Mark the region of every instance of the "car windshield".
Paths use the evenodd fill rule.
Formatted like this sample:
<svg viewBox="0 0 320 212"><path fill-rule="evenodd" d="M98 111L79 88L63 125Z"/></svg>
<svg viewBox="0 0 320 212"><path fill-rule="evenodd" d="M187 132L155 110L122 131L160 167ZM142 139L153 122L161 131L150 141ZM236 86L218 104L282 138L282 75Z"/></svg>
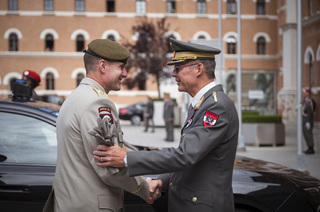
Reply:
<svg viewBox="0 0 320 212"><path fill-rule="evenodd" d="M20 164L24 163L33 164L45 164L52 165L56 164L57 147L56 136L56 130L55 126L35 118L29 117L24 115L20 115L11 113L0 112L0 154L7 158L1 163L15 163Z"/></svg>

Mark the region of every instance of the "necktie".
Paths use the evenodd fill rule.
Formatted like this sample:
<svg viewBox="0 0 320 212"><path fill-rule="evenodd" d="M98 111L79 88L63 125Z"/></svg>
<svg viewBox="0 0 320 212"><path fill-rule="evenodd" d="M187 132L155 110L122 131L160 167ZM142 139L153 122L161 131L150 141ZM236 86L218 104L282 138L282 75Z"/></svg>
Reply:
<svg viewBox="0 0 320 212"><path fill-rule="evenodd" d="M193 107L191 103L190 104L188 110L188 118L190 116L193 109Z"/></svg>

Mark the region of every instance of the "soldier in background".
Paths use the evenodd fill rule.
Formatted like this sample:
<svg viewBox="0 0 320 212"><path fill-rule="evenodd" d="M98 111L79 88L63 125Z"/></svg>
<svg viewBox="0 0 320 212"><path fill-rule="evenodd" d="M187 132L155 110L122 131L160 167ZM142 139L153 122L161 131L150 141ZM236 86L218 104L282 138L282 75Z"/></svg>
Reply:
<svg viewBox="0 0 320 212"><path fill-rule="evenodd" d="M174 141L174 132L173 134L174 128L174 122L173 124L174 118L174 105L175 103L171 100L170 95L169 93L164 93L164 107L163 116L165 124L166 132L166 138L163 140L167 141L171 141L170 142Z"/></svg>
<svg viewBox="0 0 320 212"><path fill-rule="evenodd" d="M38 95L37 94L34 89L40 84L41 80L40 76L35 72L31 70L25 70L23 73L22 79L28 82L26 83L31 87L32 91L32 100L40 100Z"/></svg>
<svg viewBox="0 0 320 212"><path fill-rule="evenodd" d="M152 134L155 130L153 118L154 110L154 104L151 97L149 96L148 95L148 100L145 107L144 111L145 127L145 128L144 132L147 132L149 127L149 123L151 122L152 132L151 130Z"/></svg>
<svg viewBox="0 0 320 212"><path fill-rule="evenodd" d="M302 109L302 123L303 133L308 149L303 153L308 154L314 154L314 147L313 134L314 118L314 114L313 114L316 108L316 104L314 100L310 97L310 93L311 93L310 89L304 89L303 92L303 98Z"/></svg>

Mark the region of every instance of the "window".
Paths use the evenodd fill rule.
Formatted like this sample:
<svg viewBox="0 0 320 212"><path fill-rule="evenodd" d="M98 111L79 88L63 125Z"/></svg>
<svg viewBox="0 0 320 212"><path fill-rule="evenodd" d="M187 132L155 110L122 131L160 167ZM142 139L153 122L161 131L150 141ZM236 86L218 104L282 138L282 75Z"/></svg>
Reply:
<svg viewBox="0 0 320 212"><path fill-rule="evenodd" d="M236 54L236 41L235 37L231 36L227 39L227 53L230 54Z"/></svg>
<svg viewBox="0 0 320 212"><path fill-rule="evenodd" d="M76 38L76 51L78 52L82 52L84 49L84 36L82 35L78 35Z"/></svg>
<svg viewBox="0 0 320 212"><path fill-rule="evenodd" d="M136 0L136 13L145 14L146 12L146 1L144 0Z"/></svg>
<svg viewBox="0 0 320 212"><path fill-rule="evenodd" d="M46 76L46 90L54 90L54 75L51 73L47 73Z"/></svg>
<svg viewBox="0 0 320 212"><path fill-rule="evenodd" d="M115 41L115 39L114 35L108 35L107 39L114 41Z"/></svg>
<svg viewBox="0 0 320 212"><path fill-rule="evenodd" d="M263 55L266 54L266 42L265 38L261 37L259 37L257 41L257 54Z"/></svg>
<svg viewBox="0 0 320 212"><path fill-rule="evenodd" d="M228 0L227 3L227 14L236 14L236 4L235 0Z"/></svg>
<svg viewBox="0 0 320 212"><path fill-rule="evenodd" d="M18 0L9 0L8 5L8 10L9 10L13 11L18 10Z"/></svg>
<svg viewBox="0 0 320 212"><path fill-rule="evenodd" d="M115 0L106 0L106 11L109 12L115 12Z"/></svg>
<svg viewBox="0 0 320 212"><path fill-rule="evenodd" d="M198 0L197 3L197 13L200 14L205 14L206 12L206 1L204 0Z"/></svg>
<svg viewBox="0 0 320 212"><path fill-rule="evenodd" d="M84 0L75 0L75 8L76 12L84 12Z"/></svg>
<svg viewBox="0 0 320 212"><path fill-rule="evenodd" d="M265 4L265 0L257 0L257 14L260 15L265 15L266 13Z"/></svg>
<svg viewBox="0 0 320 212"><path fill-rule="evenodd" d="M311 88L313 85L313 71L312 73L313 65L313 59L312 54L309 54L309 87Z"/></svg>
<svg viewBox="0 0 320 212"><path fill-rule="evenodd" d="M312 0L308 0L308 8L309 16L312 16L313 12L312 14Z"/></svg>
<svg viewBox="0 0 320 212"><path fill-rule="evenodd" d="M54 4L53 0L44 0L44 11L53 11L54 9Z"/></svg>
<svg viewBox="0 0 320 212"><path fill-rule="evenodd" d="M54 51L54 39L52 34L47 34L45 38L45 51Z"/></svg>
<svg viewBox="0 0 320 212"><path fill-rule="evenodd" d="M175 0L167 0L167 13L175 13L176 11L176 4Z"/></svg>
<svg viewBox="0 0 320 212"><path fill-rule="evenodd" d="M78 74L77 75L76 82L76 86L80 86L79 85L81 81L84 77L84 74L80 73Z"/></svg>
<svg viewBox="0 0 320 212"><path fill-rule="evenodd" d="M10 163L21 164L25 163L32 164L46 164L55 165L57 153L56 128L46 122L39 119L20 114L8 113L4 112L0 112L0 120L7 120L0 122L0 154L6 156L6 160L1 163Z"/></svg>
<svg viewBox="0 0 320 212"><path fill-rule="evenodd" d="M9 36L9 51L18 51L18 38L17 34L13 33L12 32Z"/></svg>

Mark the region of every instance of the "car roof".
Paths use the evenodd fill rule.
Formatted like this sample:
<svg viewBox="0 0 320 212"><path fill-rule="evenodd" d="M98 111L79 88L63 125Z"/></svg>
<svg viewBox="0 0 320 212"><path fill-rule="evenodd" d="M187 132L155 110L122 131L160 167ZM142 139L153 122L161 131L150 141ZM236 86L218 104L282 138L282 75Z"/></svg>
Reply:
<svg viewBox="0 0 320 212"><path fill-rule="evenodd" d="M40 119L41 119L42 116L44 120L48 120L49 119L54 122L55 122L58 115L60 109L60 105L39 101L31 101L23 102L13 101L9 98L4 98L6 99L0 99L0 111L16 113L21 113L26 114L30 116L35 116Z"/></svg>

